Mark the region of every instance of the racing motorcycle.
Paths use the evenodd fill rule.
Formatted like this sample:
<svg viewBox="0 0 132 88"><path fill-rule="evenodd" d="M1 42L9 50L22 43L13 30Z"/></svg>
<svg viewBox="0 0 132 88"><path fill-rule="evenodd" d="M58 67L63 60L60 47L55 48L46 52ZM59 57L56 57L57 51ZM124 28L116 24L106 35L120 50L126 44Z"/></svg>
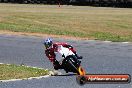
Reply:
<svg viewBox="0 0 132 88"><path fill-rule="evenodd" d="M57 55L60 55L60 58L56 60L60 63L61 63L61 65L66 72L66 73L70 72L77 73L79 75L85 75L85 73L86 73L84 69L82 68L80 59L78 59L74 53L68 48L61 46L60 46L58 50L59 50L59 54Z"/></svg>

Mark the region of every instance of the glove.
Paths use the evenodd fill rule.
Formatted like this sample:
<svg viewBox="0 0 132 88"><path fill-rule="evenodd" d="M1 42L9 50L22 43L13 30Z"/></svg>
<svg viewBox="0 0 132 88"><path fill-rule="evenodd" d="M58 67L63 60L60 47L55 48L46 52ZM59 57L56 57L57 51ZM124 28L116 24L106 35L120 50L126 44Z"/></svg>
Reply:
<svg viewBox="0 0 132 88"><path fill-rule="evenodd" d="M62 47L71 48L72 50L73 46L71 45L65 45Z"/></svg>

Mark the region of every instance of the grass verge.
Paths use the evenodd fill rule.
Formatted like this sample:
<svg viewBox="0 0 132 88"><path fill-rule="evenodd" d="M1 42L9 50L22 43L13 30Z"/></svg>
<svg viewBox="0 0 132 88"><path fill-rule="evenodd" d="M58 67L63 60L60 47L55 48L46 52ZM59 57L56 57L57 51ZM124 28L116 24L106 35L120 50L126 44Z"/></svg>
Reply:
<svg viewBox="0 0 132 88"><path fill-rule="evenodd" d="M4 31L3 30L15 32L35 33L49 34L52 35L62 35L67 36L84 38L89 39L105 40L118 42L123 41L128 41L132 42L132 10L128 8L107 8L101 7L103 8L98 7L78 6L63 6L59 7L56 5L39 5L33 4L35 5L27 4L0 4L0 30Z"/></svg>
<svg viewBox="0 0 132 88"><path fill-rule="evenodd" d="M4 80L15 79L21 79L25 78L34 77L43 76L48 74L48 70L41 69L29 67L23 66L12 65L0 64L0 80Z"/></svg>
<svg viewBox="0 0 132 88"><path fill-rule="evenodd" d="M96 33L92 33L91 36L95 36L96 39L94 40L100 40L107 41L107 40L115 42L121 42L128 41L132 41L132 35L124 36L117 35L109 33L99 32L94 32Z"/></svg>

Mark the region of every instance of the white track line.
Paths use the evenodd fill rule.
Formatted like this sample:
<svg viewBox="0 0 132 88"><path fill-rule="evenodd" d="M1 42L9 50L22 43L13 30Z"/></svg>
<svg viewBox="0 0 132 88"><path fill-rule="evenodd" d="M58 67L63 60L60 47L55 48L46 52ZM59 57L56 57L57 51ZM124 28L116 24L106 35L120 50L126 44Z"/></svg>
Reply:
<svg viewBox="0 0 132 88"><path fill-rule="evenodd" d="M27 80L38 79L50 77L50 75L45 75L45 76L33 77L28 78L16 79L3 80L0 80L0 82L11 82L16 81Z"/></svg>
<svg viewBox="0 0 132 88"><path fill-rule="evenodd" d="M95 40L85 40L89 42L94 42L98 41L106 43L112 43L112 41L107 41ZM118 43L127 44L131 44L132 42L116 42ZM113 43L114 43L114 42L113 41Z"/></svg>
<svg viewBox="0 0 132 88"><path fill-rule="evenodd" d="M131 43L129 42L121 42L125 44Z"/></svg>
<svg viewBox="0 0 132 88"><path fill-rule="evenodd" d="M106 43L111 43L113 41L102 41Z"/></svg>

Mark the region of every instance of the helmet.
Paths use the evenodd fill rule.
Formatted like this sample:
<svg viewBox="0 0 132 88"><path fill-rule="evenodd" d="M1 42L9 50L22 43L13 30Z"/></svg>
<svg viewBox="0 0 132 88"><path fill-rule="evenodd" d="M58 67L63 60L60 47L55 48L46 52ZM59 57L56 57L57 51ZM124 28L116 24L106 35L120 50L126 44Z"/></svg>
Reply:
<svg viewBox="0 0 132 88"><path fill-rule="evenodd" d="M52 43L52 39L49 38L47 39L42 43L45 45L46 49L47 48L51 47L53 42Z"/></svg>

